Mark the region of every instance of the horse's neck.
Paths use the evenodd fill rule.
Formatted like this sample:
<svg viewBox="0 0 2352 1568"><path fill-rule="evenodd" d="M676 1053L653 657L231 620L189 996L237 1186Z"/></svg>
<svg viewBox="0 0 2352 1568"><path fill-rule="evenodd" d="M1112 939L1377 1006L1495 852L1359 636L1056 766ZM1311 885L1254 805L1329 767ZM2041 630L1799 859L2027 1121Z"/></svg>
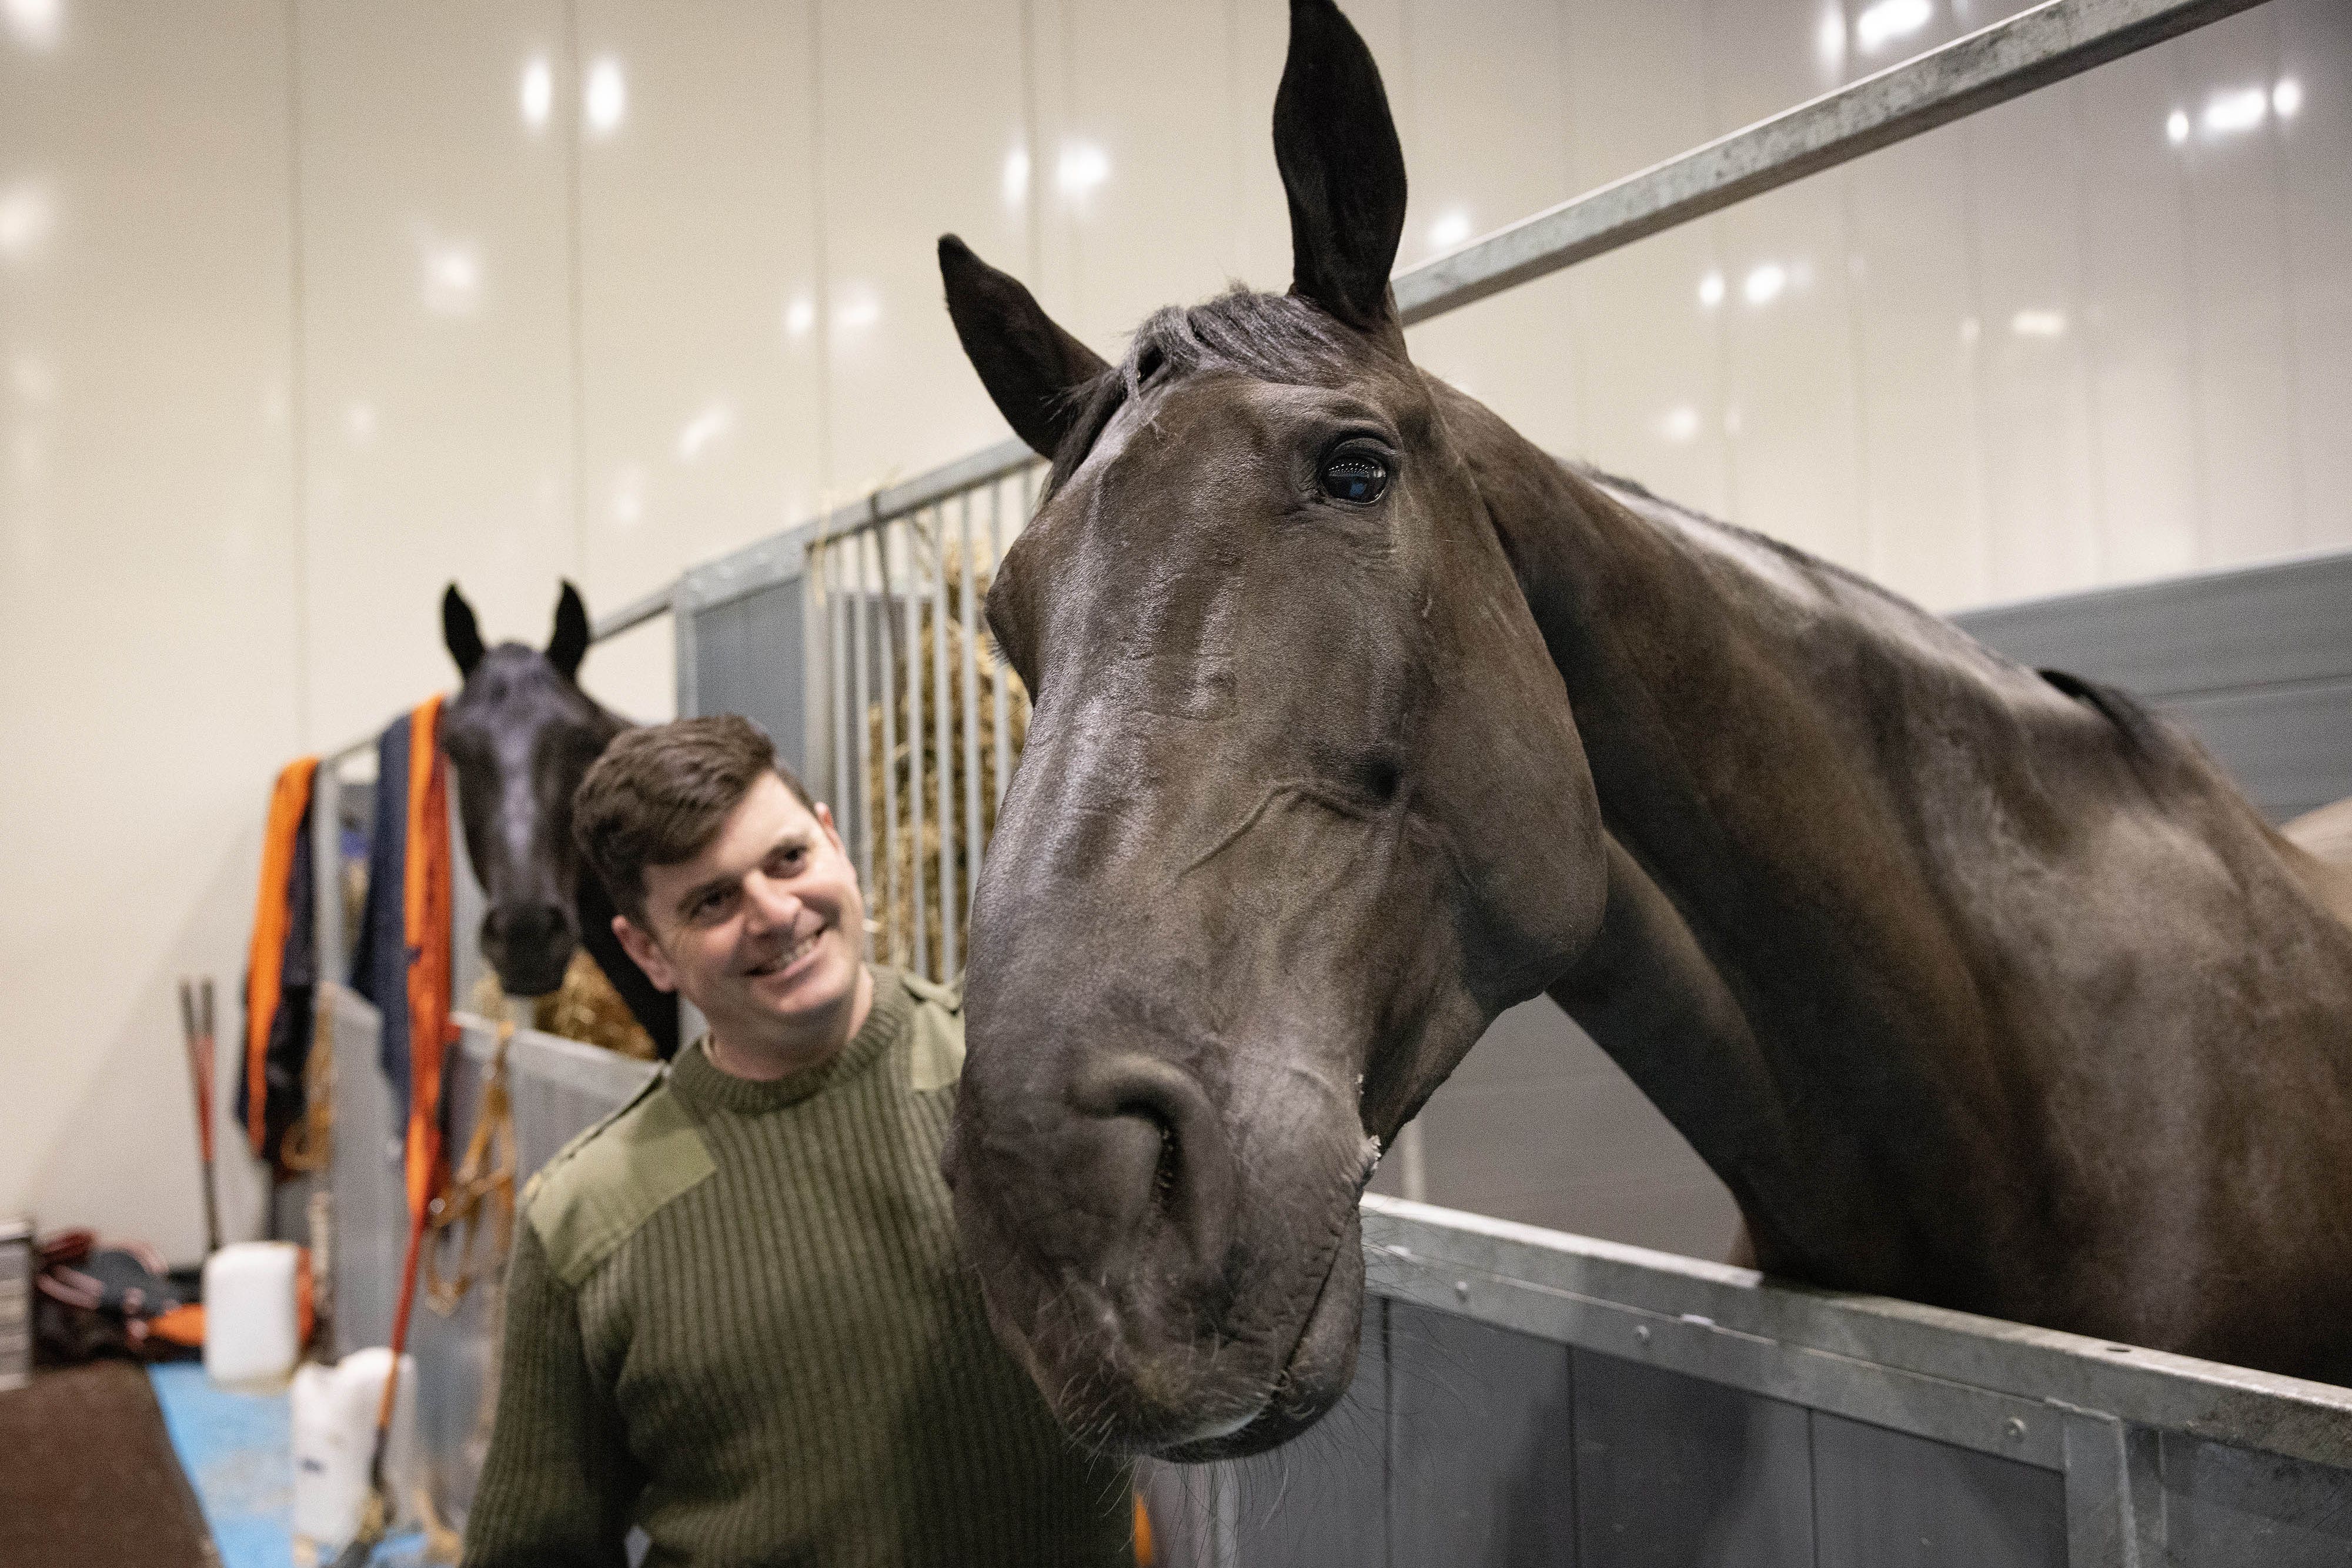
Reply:
<svg viewBox="0 0 2352 1568"><path fill-rule="evenodd" d="M1577 475L1503 431L1485 430L1470 445L1490 510L1566 685L1612 842L1610 912L1602 940L1554 994L1628 1071L1727 1180L1752 1219L1767 1264L1825 1278L1839 1259L1846 1284L1881 1288L1937 1267L1881 1191L1931 1183L1967 1205L1969 1183L2000 1181L2009 1152L1988 1144L2012 1090L1974 968L1973 911L1954 909L1938 856L1962 855L2019 705L2065 703L1921 612L1832 568ZM1917 715L1932 709L1952 754L1947 766L1923 766Z"/></svg>

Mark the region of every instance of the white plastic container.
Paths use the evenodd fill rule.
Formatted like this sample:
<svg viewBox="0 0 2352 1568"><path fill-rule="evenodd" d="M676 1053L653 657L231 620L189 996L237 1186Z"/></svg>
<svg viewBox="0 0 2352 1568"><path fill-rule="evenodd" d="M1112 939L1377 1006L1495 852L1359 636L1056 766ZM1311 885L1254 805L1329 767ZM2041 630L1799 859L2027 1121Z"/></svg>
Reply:
<svg viewBox="0 0 2352 1568"><path fill-rule="evenodd" d="M204 1361L208 1378L222 1387L242 1392L276 1393L291 1378L299 1357L298 1284L299 1248L286 1242L244 1242L226 1245L207 1258L204 1270L205 1333Z"/></svg>
<svg viewBox="0 0 2352 1568"><path fill-rule="evenodd" d="M292 1532L310 1542L324 1559L341 1550L356 1533L367 1499L376 1418L391 1360L390 1350L380 1347L355 1351L335 1365L307 1364L296 1374L290 1396L294 1467ZM416 1373L414 1356L404 1355L386 1451L385 1481L396 1507L393 1529L413 1528L416 1522L415 1466L416 1441Z"/></svg>

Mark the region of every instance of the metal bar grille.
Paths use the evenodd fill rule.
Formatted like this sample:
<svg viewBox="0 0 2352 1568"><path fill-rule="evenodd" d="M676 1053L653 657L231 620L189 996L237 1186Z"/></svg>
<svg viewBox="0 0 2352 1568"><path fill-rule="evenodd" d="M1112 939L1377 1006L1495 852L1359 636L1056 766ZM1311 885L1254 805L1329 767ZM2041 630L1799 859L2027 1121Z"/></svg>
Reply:
<svg viewBox="0 0 2352 1568"><path fill-rule="evenodd" d="M845 830L865 883L876 956L943 981L953 981L968 956L969 910L989 835L1026 726L1027 696L985 632L982 602L998 566L1034 502L1037 463L1015 471L986 470L961 493L934 497L911 512L875 519L811 543L805 570L813 614L824 617L817 645L835 648L835 699L824 708L839 797L856 801ZM869 648L878 651L882 672L871 682L865 676Z"/></svg>

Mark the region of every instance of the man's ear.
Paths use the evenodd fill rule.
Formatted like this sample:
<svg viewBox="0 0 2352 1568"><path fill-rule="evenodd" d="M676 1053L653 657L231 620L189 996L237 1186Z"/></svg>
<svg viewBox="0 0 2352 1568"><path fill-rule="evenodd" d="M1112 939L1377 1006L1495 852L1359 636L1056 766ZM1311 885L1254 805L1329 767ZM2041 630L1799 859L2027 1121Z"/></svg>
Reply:
<svg viewBox="0 0 2352 1568"><path fill-rule="evenodd" d="M1275 104L1273 141L1291 214L1294 256L1293 292L1349 325L1403 347L1389 283L1402 231L1407 193L1404 161L1377 67L1362 38L1330 0L1292 0L1288 54Z"/></svg>
<svg viewBox="0 0 2352 1568"><path fill-rule="evenodd" d="M1079 410L1078 390L1110 368L1102 359L1055 323L1021 282L982 262L957 235L942 235L938 249L949 312L964 350L998 408L1017 435L1043 456L1054 458Z"/></svg>
<svg viewBox="0 0 2352 1568"><path fill-rule="evenodd" d="M565 579L555 612L551 640L544 655L566 680L573 680L591 642L591 630L583 601L574 585Z"/></svg>
<svg viewBox="0 0 2352 1568"><path fill-rule="evenodd" d="M460 671L461 678L468 677L482 659L485 650L474 612L453 580L446 588L442 604L442 617L446 645Z"/></svg>
<svg viewBox="0 0 2352 1568"><path fill-rule="evenodd" d="M659 991L675 993L677 989L677 976L658 945L625 915L615 914L612 921L612 930L626 953Z"/></svg>

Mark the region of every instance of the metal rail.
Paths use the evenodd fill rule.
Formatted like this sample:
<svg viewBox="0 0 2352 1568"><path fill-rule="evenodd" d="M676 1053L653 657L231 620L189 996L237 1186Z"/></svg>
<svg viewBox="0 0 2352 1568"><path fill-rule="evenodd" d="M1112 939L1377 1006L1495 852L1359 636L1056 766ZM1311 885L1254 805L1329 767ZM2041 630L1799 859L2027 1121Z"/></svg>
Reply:
<svg viewBox="0 0 2352 1568"><path fill-rule="evenodd" d="M1849 161L2244 10L2260 0L2047 0L2044 4L1499 230L1394 277L1397 308L1406 324L1419 322Z"/></svg>

